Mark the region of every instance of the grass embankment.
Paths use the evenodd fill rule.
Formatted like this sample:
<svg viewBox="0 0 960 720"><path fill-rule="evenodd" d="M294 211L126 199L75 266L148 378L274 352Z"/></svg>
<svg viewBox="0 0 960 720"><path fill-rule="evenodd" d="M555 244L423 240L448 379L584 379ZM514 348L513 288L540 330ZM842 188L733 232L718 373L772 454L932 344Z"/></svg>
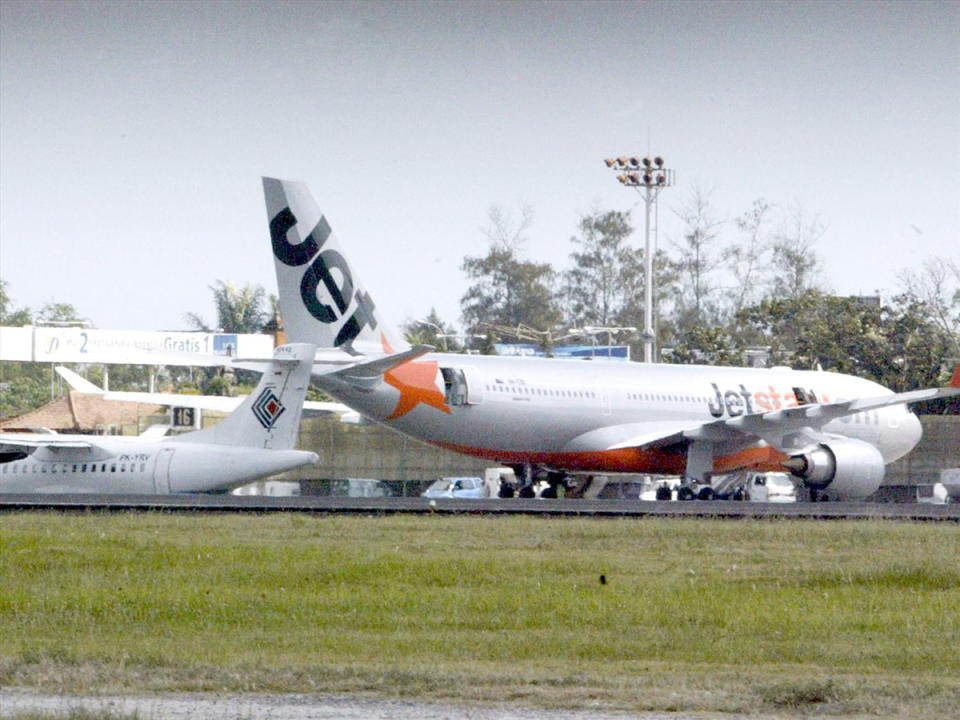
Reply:
<svg viewBox="0 0 960 720"><path fill-rule="evenodd" d="M305 516L66 515L30 513L0 515L0 686L31 686L54 691L102 692L187 691L344 692L469 702L515 702L549 707L789 713L802 712L948 717L957 711L960 694L960 527L879 522L776 522L649 519L564 519L458 516L313 517Z"/></svg>

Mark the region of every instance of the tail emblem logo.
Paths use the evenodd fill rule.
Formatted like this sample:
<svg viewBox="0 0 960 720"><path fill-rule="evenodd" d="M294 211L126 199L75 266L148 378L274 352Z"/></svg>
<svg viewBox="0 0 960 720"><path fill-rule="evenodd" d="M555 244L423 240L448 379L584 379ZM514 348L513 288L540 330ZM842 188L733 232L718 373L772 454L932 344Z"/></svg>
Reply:
<svg viewBox="0 0 960 720"><path fill-rule="evenodd" d="M375 306L368 294L359 290L355 292L351 270L345 258L334 249L322 249L331 234L330 226L322 216L308 236L300 244L292 244L287 236L297 223L297 219L288 206L271 218L270 227L273 252L279 261L290 267L307 266L302 277L300 292L303 304L311 315L321 323L330 324L344 321L333 343L336 348L350 342L359 335L365 325L376 329L376 320L373 314ZM321 302L317 294L321 287L325 289L324 295L331 303ZM351 315L350 311L355 299L356 305Z"/></svg>
<svg viewBox="0 0 960 720"><path fill-rule="evenodd" d="M253 404L252 409L253 413L262 426L266 429L271 429L285 410L285 408L271 388L265 388L260 394Z"/></svg>

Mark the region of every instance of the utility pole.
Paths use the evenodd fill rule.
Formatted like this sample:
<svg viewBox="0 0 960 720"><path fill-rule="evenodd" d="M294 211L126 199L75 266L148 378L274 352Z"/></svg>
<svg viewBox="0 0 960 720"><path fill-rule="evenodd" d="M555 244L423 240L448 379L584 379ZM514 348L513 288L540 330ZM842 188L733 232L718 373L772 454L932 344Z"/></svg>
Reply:
<svg viewBox="0 0 960 720"><path fill-rule="evenodd" d="M658 156L652 160L648 157L625 157L604 159L606 166L621 173L616 177L622 185L635 189L640 192L645 204L645 289L644 306L645 310L644 327L642 336L644 347L644 363L654 363L655 329L653 318L654 254L652 238L656 233L656 226L651 233L651 214L654 213L654 222L658 216L657 201L660 191L674 184L674 171L666 168L663 159Z"/></svg>

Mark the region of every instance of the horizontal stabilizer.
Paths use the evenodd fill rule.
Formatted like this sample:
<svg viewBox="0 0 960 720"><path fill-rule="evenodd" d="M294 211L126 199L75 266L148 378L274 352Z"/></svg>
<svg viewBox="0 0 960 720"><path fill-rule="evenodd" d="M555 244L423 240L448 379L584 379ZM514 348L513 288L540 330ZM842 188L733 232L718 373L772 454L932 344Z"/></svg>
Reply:
<svg viewBox="0 0 960 720"><path fill-rule="evenodd" d="M318 365L340 366L353 365L365 358L339 349L318 349L314 356L314 363ZM272 363L271 358L257 357L234 359L229 366L237 369L261 372Z"/></svg>
<svg viewBox="0 0 960 720"><path fill-rule="evenodd" d="M385 373L400 365L432 352L435 348L425 345L419 345L403 352L392 354L378 359L360 363L337 371L332 374L361 389L368 389L374 387L380 380Z"/></svg>

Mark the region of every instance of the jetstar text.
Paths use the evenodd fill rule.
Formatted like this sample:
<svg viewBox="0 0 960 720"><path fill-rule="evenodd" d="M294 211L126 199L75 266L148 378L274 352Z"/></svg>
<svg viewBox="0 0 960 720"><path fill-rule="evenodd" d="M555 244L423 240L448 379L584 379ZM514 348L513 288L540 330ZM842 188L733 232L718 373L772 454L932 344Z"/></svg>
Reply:
<svg viewBox="0 0 960 720"><path fill-rule="evenodd" d="M794 391L780 393L772 385L763 390L751 391L746 388L744 384L740 384L737 389L722 390L716 383L710 383L715 397L708 400L707 406L710 413L713 417L718 418L728 415L734 417L757 412L768 412L784 408L796 407L800 404ZM814 399L819 398L821 402L829 402L825 395L818 394L811 390L805 390L807 396Z"/></svg>

